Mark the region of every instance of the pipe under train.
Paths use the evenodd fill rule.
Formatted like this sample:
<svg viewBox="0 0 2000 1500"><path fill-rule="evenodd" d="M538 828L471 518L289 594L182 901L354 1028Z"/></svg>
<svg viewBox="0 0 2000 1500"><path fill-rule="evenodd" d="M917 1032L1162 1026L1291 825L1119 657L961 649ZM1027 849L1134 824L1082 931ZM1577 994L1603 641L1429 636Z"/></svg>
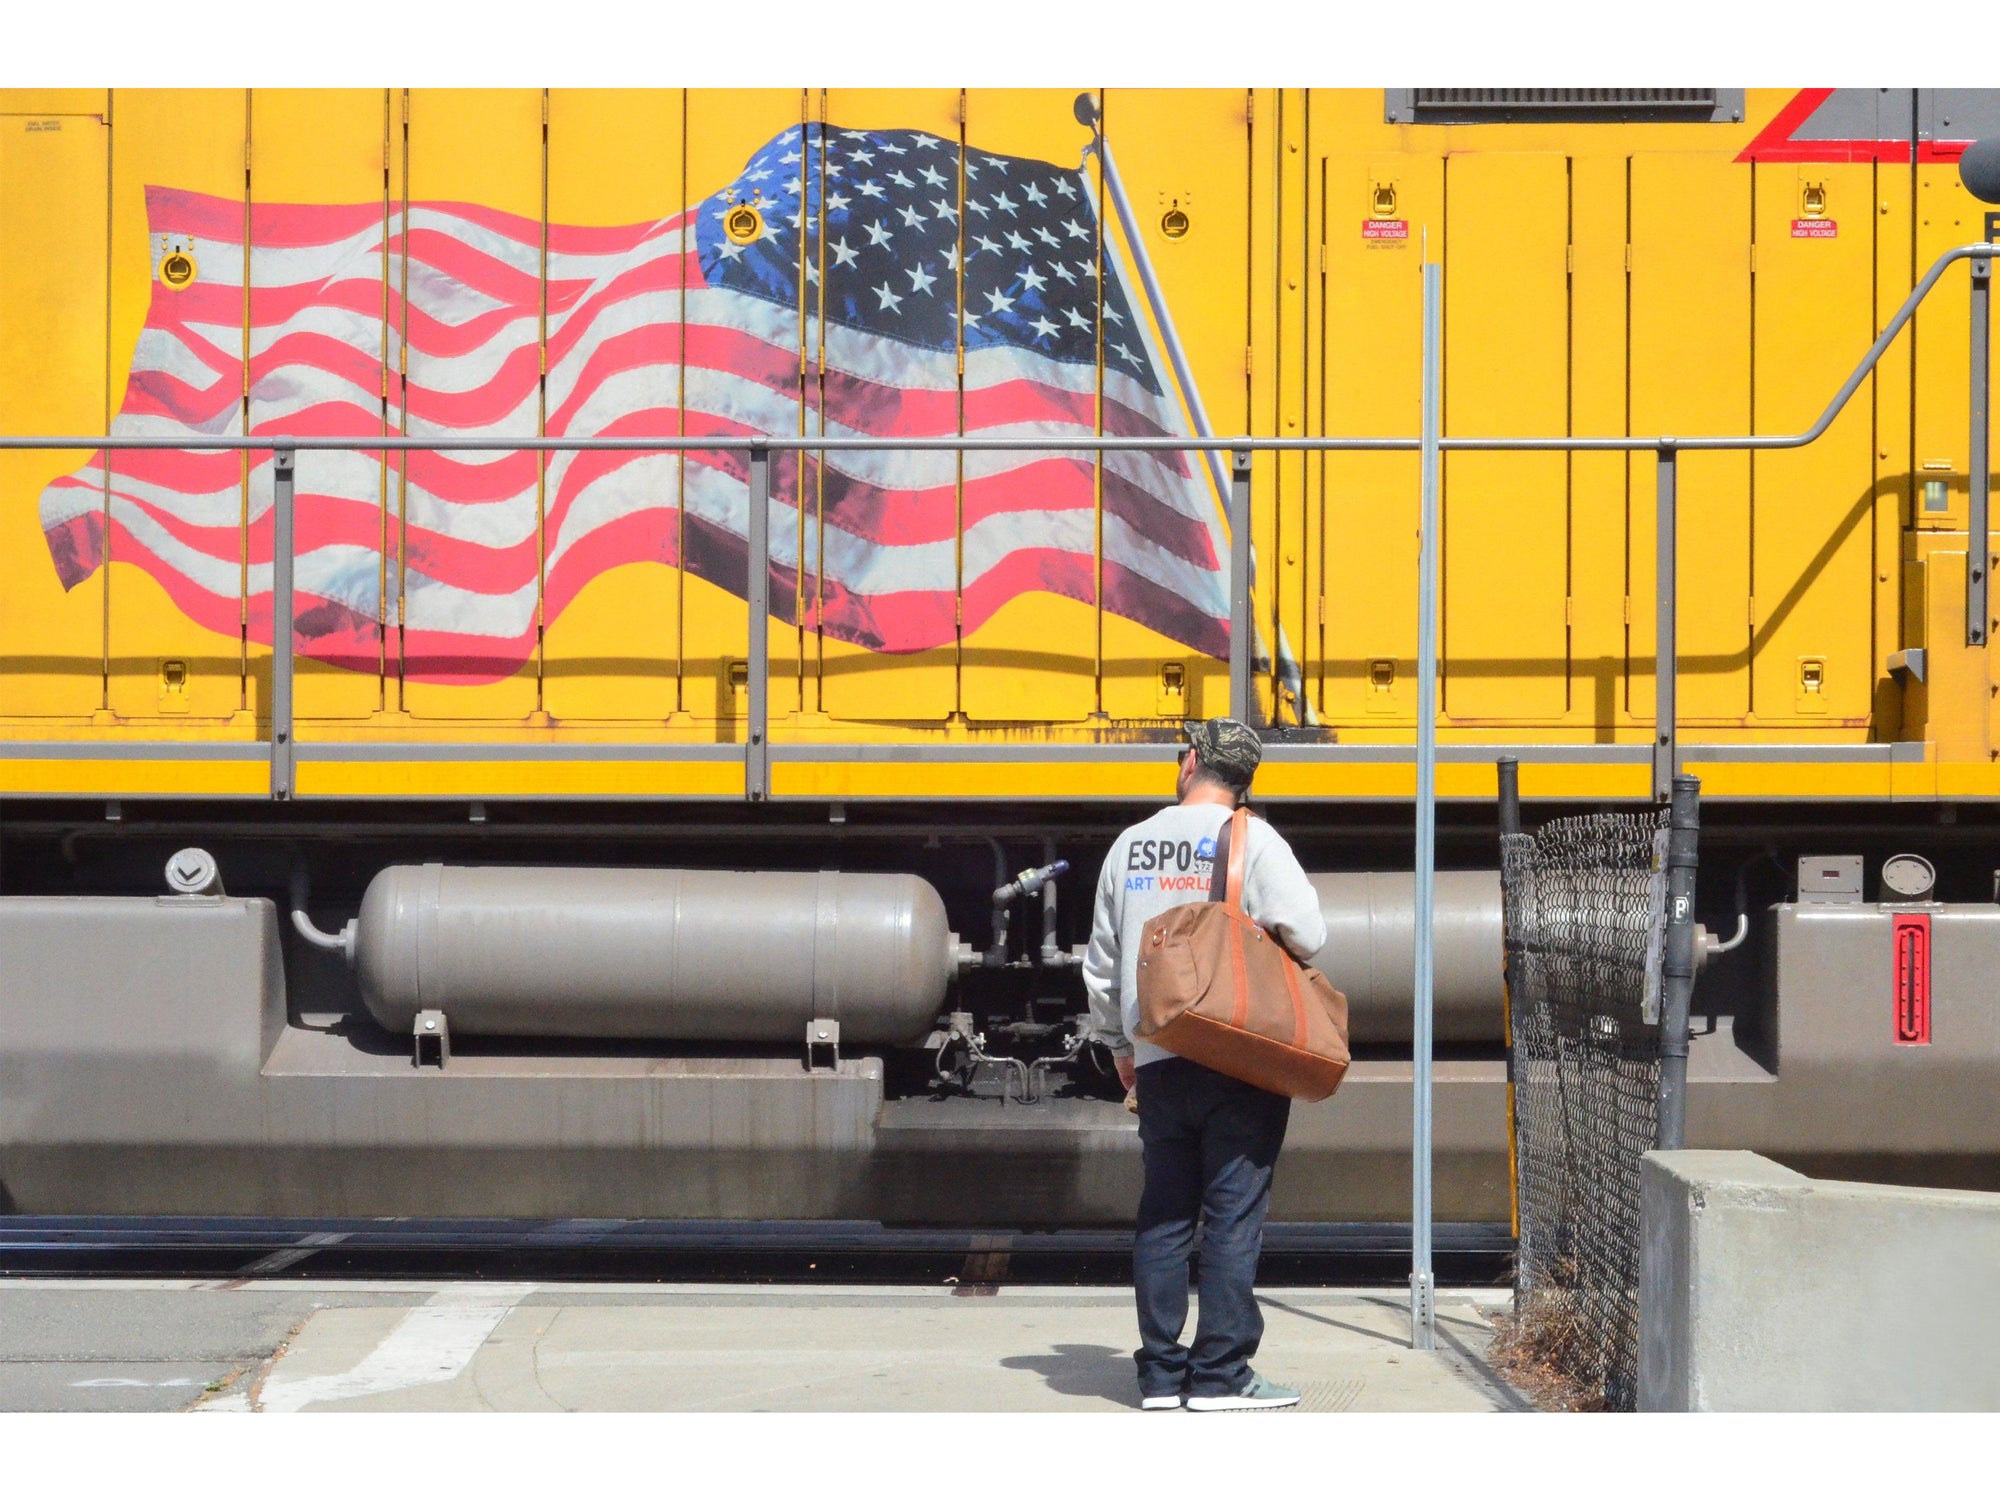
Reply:
<svg viewBox="0 0 2000 1500"><path fill-rule="evenodd" d="M388 866L368 886L358 917L336 938L300 930L349 957L370 1015L393 1034L408 1036L419 1011L438 1011L456 1035L735 1042L795 1042L809 1020L837 1020L849 1045L912 1045L931 1031L957 970L978 960L948 927L944 903L931 884L914 875L625 869L426 866ZM1348 996L1351 1032L1360 1043L1408 1040L1413 989L1414 876L1403 874L1313 874L1330 935L1313 962ZM1497 1041L1501 1033L1501 900L1494 872L1448 872L1438 876L1435 978L1436 1035L1447 1041Z"/></svg>

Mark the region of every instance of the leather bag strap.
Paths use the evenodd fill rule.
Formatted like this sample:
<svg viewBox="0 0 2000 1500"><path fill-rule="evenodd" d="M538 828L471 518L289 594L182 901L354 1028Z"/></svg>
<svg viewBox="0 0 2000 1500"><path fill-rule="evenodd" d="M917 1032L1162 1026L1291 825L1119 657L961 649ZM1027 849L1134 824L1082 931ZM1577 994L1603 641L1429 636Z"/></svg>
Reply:
<svg viewBox="0 0 2000 1500"><path fill-rule="evenodd" d="M1234 823L1233 817L1224 822L1217 835L1212 858L1212 875L1207 900L1213 903L1225 902L1229 899L1228 872L1232 850Z"/></svg>
<svg viewBox="0 0 2000 1500"><path fill-rule="evenodd" d="M1249 812L1240 806L1232 815L1229 825L1229 847L1227 851L1227 876L1226 905L1241 910L1242 891L1247 863L1248 826Z"/></svg>

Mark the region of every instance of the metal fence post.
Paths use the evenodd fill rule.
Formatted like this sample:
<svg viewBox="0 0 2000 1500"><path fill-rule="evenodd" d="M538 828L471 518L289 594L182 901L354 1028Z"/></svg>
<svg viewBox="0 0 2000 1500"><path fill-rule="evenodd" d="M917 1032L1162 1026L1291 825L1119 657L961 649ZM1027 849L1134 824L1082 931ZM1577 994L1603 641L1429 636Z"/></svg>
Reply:
<svg viewBox="0 0 2000 1500"><path fill-rule="evenodd" d="M1415 997L1413 1023L1413 1113L1411 1343L1416 1350L1435 1348L1435 1281L1432 1262L1432 1132L1433 950L1436 810L1437 625L1441 465L1441 362L1443 266L1433 263L1423 267L1423 377L1420 540L1418 729L1416 815Z"/></svg>
<svg viewBox="0 0 2000 1500"><path fill-rule="evenodd" d="M1513 993L1511 970L1506 956L1508 949L1503 945L1503 1043L1505 1062L1510 1230L1518 1242L1520 1233L1517 1106L1512 1017ZM1502 869L1504 878L1506 840L1521 834L1518 770L1520 764L1515 756L1502 756L1496 760L1496 786Z"/></svg>
<svg viewBox="0 0 2000 1500"><path fill-rule="evenodd" d="M294 496L295 454L292 449L277 449L273 453L272 652L270 751L270 796L275 800L288 800L293 796L295 777L293 688L294 682L294 607L295 521Z"/></svg>
<svg viewBox="0 0 2000 1500"><path fill-rule="evenodd" d="M1700 781L1691 775L1676 775L1672 782L1667 853L1666 920L1661 974L1660 1055L1657 1144L1661 1150L1679 1150L1684 1144L1691 999L1695 976L1694 953L1694 902L1696 885Z"/></svg>
<svg viewBox="0 0 2000 1500"><path fill-rule="evenodd" d="M1967 564L1966 645L1981 646L1987 643L1989 620L1990 525L1989 521L1990 455L1989 409L1991 260L1983 256L1970 260L1970 321L1969 526Z"/></svg>
<svg viewBox="0 0 2000 1500"><path fill-rule="evenodd" d="M1252 453L1246 450L1233 451L1229 500L1230 542L1230 712L1246 724L1258 723L1258 707L1251 676L1255 633L1252 620L1251 491Z"/></svg>
<svg viewBox="0 0 2000 1500"><path fill-rule="evenodd" d="M770 485L770 449L754 446L749 453L749 511L746 531L748 575L746 593L749 623L747 675L747 723L745 758L745 790L748 800L765 801L769 792L768 724L770 567L769 523Z"/></svg>
<svg viewBox="0 0 2000 1500"><path fill-rule="evenodd" d="M1652 791L1655 802L1668 800L1678 766L1677 731L1677 486L1678 450L1671 439L1662 439L1658 449L1656 523L1656 719L1653 761Z"/></svg>

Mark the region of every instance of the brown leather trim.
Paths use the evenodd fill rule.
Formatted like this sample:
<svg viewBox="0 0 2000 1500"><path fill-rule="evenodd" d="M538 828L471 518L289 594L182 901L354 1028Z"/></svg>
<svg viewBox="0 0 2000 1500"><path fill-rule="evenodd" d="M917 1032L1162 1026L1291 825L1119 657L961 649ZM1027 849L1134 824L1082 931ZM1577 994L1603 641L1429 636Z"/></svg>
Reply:
<svg viewBox="0 0 2000 1500"><path fill-rule="evenodd" d="M1292 1046L1298 1049L1305 1049L1308 1031L1307 1014L1297 966L1288 956L1281 954L1281 965L1292 1004L1296 1023Z"/></svg>
<svg viewBox="0 0 2000 1500"><path fill-rule="evenodd" d="M1241 910L1242 891L1247 863L1247 844L1248 810L1239 807L1232 814L1230 821L1231 836L1227 868L1228 872L1226 905Z"/></svg>
<svg viewBox="0 0 2000 1500"><path fill-rule="evenodd" d="M1250 994L1243 924L1231 921L1229 927L1234 1003L1231 1025L1240 1030L1246 1027Z"/></svg>
<svg viewBox="0 0 2000 1500"><path fill-rule="evenodd" d="M1164 1049L1245 1082L1309 1103L1329 1098L1342 1082L1350 1064L1344 1060L1330 1059L1234 1028L1194 1012L1186 1012L1164 1027L1151 1039Z"/></svg>

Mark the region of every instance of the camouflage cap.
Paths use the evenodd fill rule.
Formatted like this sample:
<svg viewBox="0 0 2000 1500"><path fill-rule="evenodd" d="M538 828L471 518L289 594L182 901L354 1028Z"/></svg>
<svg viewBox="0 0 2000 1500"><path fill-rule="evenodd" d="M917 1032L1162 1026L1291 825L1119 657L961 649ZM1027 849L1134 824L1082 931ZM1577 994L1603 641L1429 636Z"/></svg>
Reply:
<svg viewBox="0 0 2000 1500"><path fill-rule="evenodd" d="M1263 743L1251 726L1227 717L1198 721L1184 721L1183 730L1200 763L1222 779L1240 788L1248 787L1261 761Z"/></svg>

